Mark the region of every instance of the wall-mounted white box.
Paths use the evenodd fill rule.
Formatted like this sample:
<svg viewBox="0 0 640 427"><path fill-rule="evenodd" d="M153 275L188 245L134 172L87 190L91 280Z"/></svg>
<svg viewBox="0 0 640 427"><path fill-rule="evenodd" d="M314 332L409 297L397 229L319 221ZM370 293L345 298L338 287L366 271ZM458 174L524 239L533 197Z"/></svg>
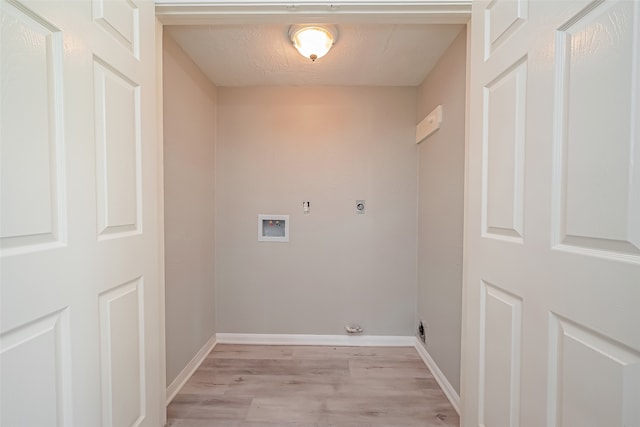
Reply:
<svg viewBox="0 0 640 427"><path fill-rule="evenodd" d="M258 217L258 241L277 242L289 242L289 215L281 215L259 214Z"/></svg>

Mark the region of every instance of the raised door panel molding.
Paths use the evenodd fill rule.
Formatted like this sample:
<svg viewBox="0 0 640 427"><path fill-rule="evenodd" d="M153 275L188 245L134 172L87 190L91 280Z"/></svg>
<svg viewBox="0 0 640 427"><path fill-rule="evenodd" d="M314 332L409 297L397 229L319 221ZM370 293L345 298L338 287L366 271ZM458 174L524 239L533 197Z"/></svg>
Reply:
<svg viewBox="0 0 640 427"><path fill-rule="evenodd" d="M640 352L565 318L552 313L550 319L549 404L549 427L573 427L629 426L635 425L640 416L640 406L637 399L640 394Z"/></svg>
<svg viewBox="0 0 640 427"><path fill-rule="evenodd" d="M141 175L140 154L141 150L140 137L140 87L100 59L95 58L94 64L95 82L95 111L98 199L98 231L99 239L120 237L141 233Z"/></svg>
<svg viewBox="0 0 640 427"><path fill-rule="evenodd" d="M17 3L6 1L1 4L0 9L2 24L2 46L0 59L2 90L1 116L2 134L0 141L1 160L0 175L0 250L2 255L29 252L40 249L60 246L65 243L66 237L64 161L62 99L62 71L63 39L61 31L36 14Z"/></svg>
<svg viewBox="0 0 640 427"><path fill-rule="evenodd" d="M483 281L481 285L480 356L481 375L479 397L481 426L506 426L517 427L519 423L520 393L521 342L522 328L522 299L503 290L493 285Z"/></svg>
<svg viewBox="0 0 640 427"><path fill-rule="evenodd" d="M139 12L138 8L134 2L130 0L93 0L93 18L104 30L112 36L138 59L140 58L139 37Z"/></svg>
<svg viewBox="0 0 640 427"><path fill-rule="evenodd" d="M0 426L71 426L71 391L68 310L64 309L6 332L0 335L0 369L2 376L0 383Z"/></svg>
<svg viewBox="0 0 640 427"><path fill-rule="evenodd" d="M103 293L99 296L100 318L100 334L102 373L101 377L102 387L102 403L103 427L136 426L141 424L145 416L145 367L143 291L143 279L138 278Z"/></svg>
<svg viewBox="0 0 640 427"><path fill-rule="evenodd" d="M640 263L640 135L640 111L638 104L640 97L638 78L640 47L634 34L640 31L640 3L628 1L594 2L560 27L556 41L556 71L557 81L556 107L557 133L555 138L554 217L554 244L560 249L607 257L622 258Z"/></svg>
<svg viewBox="0 0 640 427"><path fill-rule="evenodd" d="M486 25L484 45L485 51L484 57L486 61L496 49L510 37L526 22L528 13L528 0L493 0L486 8L484 17Z"/></svg>
<svg viewBox="0 0 640 427"><path fill-rule="evenodd" d="M522 243L524 235L523 224L524 183L525 117L527 73L527 58L522 58L484 87L485 116L483 118L484 125L483 146L483 205L482 214L483 236L519 243Z"/></svg>

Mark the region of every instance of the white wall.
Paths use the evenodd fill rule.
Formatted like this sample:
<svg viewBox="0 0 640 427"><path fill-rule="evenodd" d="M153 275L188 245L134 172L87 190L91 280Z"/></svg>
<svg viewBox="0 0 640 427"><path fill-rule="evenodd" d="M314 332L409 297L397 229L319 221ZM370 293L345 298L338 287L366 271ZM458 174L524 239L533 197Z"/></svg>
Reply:
<svg viewBox="0 0 640 427"><path fill-rule="evenodd" d="M459 393L460 376L461 306L462 276L464 193L465 98L466 74L466 32L464 29L458 36L425 80L418 90L418 112L417 121L421 120L439 104L443 105L443 123L440 129L418 146L419 179L418 262L418 300L417 315L426 326L426 348L452 386Z"/></svg>
<svg viewBox="0 0 640 427"><path fill-rule="evenodd" d="M236 333L259 333L342 334L346 322L360 323L370 335L413 335L416 291L416 202L415 88L284 87L264 88L222 88L218 89L216 241L217 332ZM257 242L257 217L258 213L291 214L290 243ZM366 215L355 215L355 199L366 199ZM303 215L302 201L311 201L311 214Z"/></svg>
<svg viewBox="0 0 640 427"><path fill-rule="evenodd" d="M214 221L216 89L173 40L166 33L163 40L164 152L166 314L167 384L171 383L194 356L215 333L214 250L215 244Z"/></svg>

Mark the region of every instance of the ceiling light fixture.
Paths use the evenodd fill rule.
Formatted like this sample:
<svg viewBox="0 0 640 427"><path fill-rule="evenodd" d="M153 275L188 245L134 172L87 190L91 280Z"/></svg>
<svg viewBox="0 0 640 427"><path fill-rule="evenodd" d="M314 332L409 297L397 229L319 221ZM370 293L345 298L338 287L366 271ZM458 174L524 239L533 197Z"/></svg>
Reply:
<svg viewBox="0 0 640 427"><path fill-rule="evenodd" d="M335 42L337 37L337 30L335 26L331 25L292 25L289 30L289 36L293 44L301 55L314 61L319 58L323 57L331 48Z"/></svg>

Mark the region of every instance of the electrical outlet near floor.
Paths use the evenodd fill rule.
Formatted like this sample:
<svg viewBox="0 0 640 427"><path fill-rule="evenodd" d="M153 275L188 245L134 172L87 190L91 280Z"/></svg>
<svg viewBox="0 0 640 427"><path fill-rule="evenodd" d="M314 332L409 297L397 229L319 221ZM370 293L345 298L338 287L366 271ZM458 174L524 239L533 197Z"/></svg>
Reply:
<svg viewBox="0 0 640 427"><path fill-rule="evenodd" d="M424 325L422 321L419 321L417 329L417 335L423 343L426 343L426 331Z"/></svg>

